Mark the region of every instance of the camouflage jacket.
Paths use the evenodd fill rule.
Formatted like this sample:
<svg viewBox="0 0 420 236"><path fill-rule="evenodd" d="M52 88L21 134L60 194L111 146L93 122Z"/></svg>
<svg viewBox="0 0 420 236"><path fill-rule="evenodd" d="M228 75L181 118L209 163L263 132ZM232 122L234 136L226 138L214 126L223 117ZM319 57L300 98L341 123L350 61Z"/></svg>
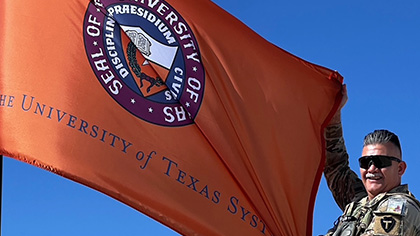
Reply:
<svg viewBox="0 0 420 236"><path fill-rule="evenodd" d="M337 204L344 212L342 216L336 221L334 228L329 231L327 235L331 235L335 236L342 235L405 235L409 236L414 235L420 235L420 204L408 190L408 185L403 185L399 186L386 193L379 194L373 199L368 201L367 194L362 182L358 177L356 173L351 170L349 166L348 155L344 143L341 124L327 127L325 135L327 148L326 157L327 155L324 173L328 185Z"/></svg>

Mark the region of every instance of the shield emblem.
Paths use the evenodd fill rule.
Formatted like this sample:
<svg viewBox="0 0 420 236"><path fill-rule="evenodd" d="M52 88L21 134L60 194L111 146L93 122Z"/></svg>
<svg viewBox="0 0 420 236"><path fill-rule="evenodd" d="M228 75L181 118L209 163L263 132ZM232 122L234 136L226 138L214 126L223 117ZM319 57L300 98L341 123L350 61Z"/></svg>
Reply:
<svg viewBox="0 0 420 236"><path fill-rule="evenodd" d="M125 26L121 24L121 28L124 33L122 35L122 43L125 48L131 71L136 77L136 81L137 85L144 97L147 97L155 94L167 89L165 83L170 70L178 50L178 46L169 46L156 40L145 31L139 27Z"/></svg>
<svg viewBox="0 0 420 236"><path fill-rule="evenodd" d="M382 227L385 232L388 233L394 228L396 224L396 220L392 217L385 217L380 220L381 224Z"/></svg>

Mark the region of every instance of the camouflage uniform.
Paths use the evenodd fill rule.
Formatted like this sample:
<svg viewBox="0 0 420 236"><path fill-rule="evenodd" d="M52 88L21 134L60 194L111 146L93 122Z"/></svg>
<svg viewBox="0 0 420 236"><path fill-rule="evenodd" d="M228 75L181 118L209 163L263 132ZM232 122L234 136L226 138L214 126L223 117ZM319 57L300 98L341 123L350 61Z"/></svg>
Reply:
<svg viewBox="0 0 420 236"><path fill-rule="evenodd" d="M420 235L420 204L408 190L408 185L402 185L398 186L387 193L381 193L371 200L368 200L367 193L362 182L358 177L356 173L351 170L349 166L348 155L344 143L341 124L336 125L330 125L326 130L326 155L327 157L324 172L328 185L338 206L344 211L343 215L335 222L334 227L326 234L329 236L350 235L402 235L407 236L416 235Z"/></svg>

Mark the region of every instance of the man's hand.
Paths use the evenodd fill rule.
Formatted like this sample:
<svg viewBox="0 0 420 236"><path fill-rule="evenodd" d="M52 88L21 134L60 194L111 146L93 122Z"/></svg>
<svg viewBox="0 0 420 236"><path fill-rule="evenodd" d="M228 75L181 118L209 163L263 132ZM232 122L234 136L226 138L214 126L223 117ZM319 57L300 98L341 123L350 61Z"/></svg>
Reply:
<svg viewBox="0 0 420 236"><path fill-rule="evenodd" d="M329 125L334 125L341 124L341 110L345 105L348 99L347 88L345 83L342 87L341 94L342 92L342 99L340 104L336 112L330 122Z"/></svg>

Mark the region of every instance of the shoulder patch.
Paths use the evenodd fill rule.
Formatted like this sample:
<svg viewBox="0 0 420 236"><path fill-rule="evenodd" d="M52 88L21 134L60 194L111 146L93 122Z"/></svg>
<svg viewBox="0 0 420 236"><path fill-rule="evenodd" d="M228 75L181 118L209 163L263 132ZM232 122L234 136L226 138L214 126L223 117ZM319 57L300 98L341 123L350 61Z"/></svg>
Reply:
<svg viewBox="0 0 420 236"><path fill-rule="evenodd" d="M400 217L392 216L382 216L380 217L376 217L375 219L374 230L374 234L377 235L400 235L401 222L399 218Z"/></svg>
<svg viewBox="0 0 420 236"><path fill-rule="evenodd" d="M380 215L386 214L391 215L402 215L402 216L406 215L407 207L407 198L402 197L398 196L392 196L381 202L377 208L378 209L374 211L375 214Z"/></svg>
<svg viewBox="0 0 420 236"><path fill-rule="evenodd" d="M390 198L388 202L388 205L386 211L388 213L400 214L401 216L404 212L404 209L406 205L407 201L406 199L400 198Z"/></svg>

